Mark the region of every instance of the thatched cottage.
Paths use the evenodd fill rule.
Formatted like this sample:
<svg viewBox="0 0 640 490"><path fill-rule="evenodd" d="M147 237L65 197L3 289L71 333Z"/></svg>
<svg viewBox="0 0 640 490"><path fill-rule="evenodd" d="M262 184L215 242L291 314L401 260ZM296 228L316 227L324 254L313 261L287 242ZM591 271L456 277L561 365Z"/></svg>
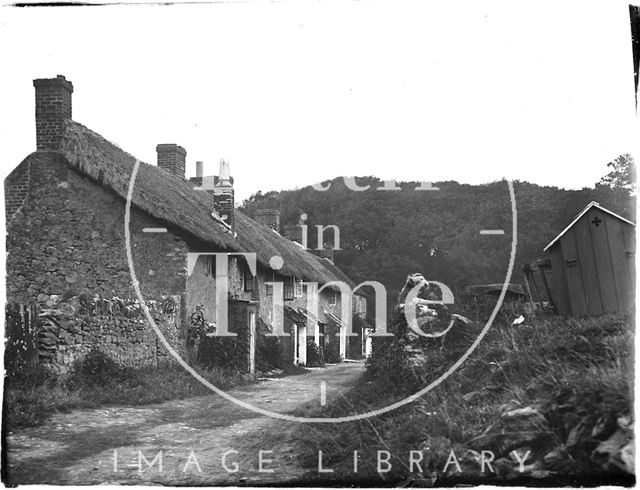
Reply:
<svg viewBox="0 0 640 490"><path fill-rule="evenodd" d="M306 364L308 349L330 360L363 355L361 323L352 327L357 336L348 338L340 315L343 298L329 282L341 281L353 289L355 284L329 260L311 253L298 244L281 235L277 209L258 211L255 221L235 208L232 177L225 162L218 177L204 177L198 164L198 175L190 180L185 177L186 150L175 144L157 145L158 166L142 163L100 135L72 120L72 83L60 77L35 80L37 151L29 155L5 180L7 231L7 303L38 304L45 321L39 332L39 360L63 370L92 349L98 349L125 365L156 364L166 353L147 324L132 284L125 243L125 207L134 168L138 168L132 186L130 223L131 257L145 304L173 347L192 362L233 363L250 371L268 364L280 355L282 362ZM318 296L317 315L307 311L308 282L327 286ZM359 289L346 300L352 302L356 320L366 313L365 297ZM272 336L278 311L284 311L284 335ZM217 305L226 299L228 324L220 326ZM217 338L216 329L238 334L233 340ZM283 309L274 308L273 297L282 294ZM219 280L225 280L228 286L223 298ZM226 253L224 265L216 254Z"/></svg>

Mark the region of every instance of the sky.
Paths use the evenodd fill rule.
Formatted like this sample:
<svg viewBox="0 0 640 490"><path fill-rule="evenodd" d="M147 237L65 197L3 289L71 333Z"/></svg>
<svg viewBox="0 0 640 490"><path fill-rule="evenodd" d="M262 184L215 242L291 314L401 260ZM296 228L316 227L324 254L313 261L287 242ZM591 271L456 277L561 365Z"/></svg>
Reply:
<svg viewBox="0 0 640 490"><path fill-rule="evenodd" d="M33 79L63 75L74 84L72 117L147 163L155 163L157 143L176 143L187 149L187 175L195 174L195 160L204 161L206 174L216 174L220 158L228 159L235 182L237 203L257 191L289 189L344 175L374 175L384 179L481 183L508 178L567 188L591 186L607 173L606 164L622 153L640 154L634 92L628 2L422 1L322 1L290 0L167 5L112 5L99 7L33 8L0 7L0 150L3 178L35 148L34 97Z"/></svg>

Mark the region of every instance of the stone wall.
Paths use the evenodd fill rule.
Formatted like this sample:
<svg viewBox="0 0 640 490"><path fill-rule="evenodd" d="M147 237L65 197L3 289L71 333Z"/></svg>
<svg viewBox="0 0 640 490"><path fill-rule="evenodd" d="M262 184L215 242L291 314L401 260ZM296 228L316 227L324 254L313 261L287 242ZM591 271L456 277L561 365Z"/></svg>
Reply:
<svg viewBox="0 0 640 490"><path fill-rule="evenodd" d="M138 300L126 300L119 298L104 298L84 293L65 300L53 295L44 304L40 317L38 339L39 362L58 372L66 372L77 361L93 350L100 350L120 365L134 367L151 365L155 366L173 359L156 334L151 328ZM181 354L185 353L181 339L180 308L180 296L168 296L157 301L146 298L145 302L156 324L169 344Z"/></svg>
<svg viewBox="0 0 640 490"><path fill-rule="evenodd" d="M30 163L33 157L29 157L12 172L7 178L4 183L5 199L5 213L6 223L10 222L15 215L20 211L26 200L28 193L30 174Z"/></svg>
<svg viewBox="0 0 640 490"><path fill-rule="evenodd" d="M125 202L121 198L68 167L63 158L57 154L40 152L30 156L30 181L27 198L21 210L7 226L7 301L11 303L36 304L46 308L52 297L64 302L81 297L108 299L121 298L128 303L136 298L126 256L124 229ZM142 228L159 228L167 225L132 207L130 226L132 258L143 297L160 301L169 296L175 296L180 317L183 311L186 286L186 261L187 243L171 230L162 234L143 233ZM52 362L62 367L78 356L69 352L84 352L86 346L97 344L107 350L123 363L129 365L153 362L152 332L143 319L103 313L85 315L76 320L66 319L69 330L61 326L61 343L57 344L60 355L56 354ZM186 342L185 332L179 330L177 348ZM170 319L176 326L185 324L182 318ZM24 169L25 161L17 170Z"/></svg>

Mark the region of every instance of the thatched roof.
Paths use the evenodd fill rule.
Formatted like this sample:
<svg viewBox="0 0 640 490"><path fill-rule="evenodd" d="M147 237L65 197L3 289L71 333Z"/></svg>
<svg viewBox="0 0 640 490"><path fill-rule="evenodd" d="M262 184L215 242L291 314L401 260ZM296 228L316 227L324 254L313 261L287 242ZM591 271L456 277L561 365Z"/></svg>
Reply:
<svg viewBox="0 0 640 490"><path fill-rule="evenodd" d="M193 190L194 184L156 167L141 161L133 190L132 204L155 218L167 223L174 229L181 230L196 240L228 251L257 253L258 262L269 269L269 260L278 254L285 262L279 273L323 284L330 281L345 281L353 288L353 282L333 264L310 253L297 244L281 236L270 228L256 222L238 210L235 215L236 236L232 235L226 226L212 218L212 201L210 193ZM136 159L98 134L73 121L67 121L65 131L60 150L72 168L87 176L126 200L129 184Z"/></svg>
<svg viewBox="0 0 640 490"><path fill-rule="evenodd" d="M193 190L193 185L159 168L141 162L133 189L132 204L152 216L187 232L197 239L207 242L214 242L226 250L233 250L237 249L232 236L225 226L210 217L211 209L210 196L203 192ZM65 131L60 150L70 165L126 200L136 158L111 143L98 134L75 122L67 121Z"/></svg>

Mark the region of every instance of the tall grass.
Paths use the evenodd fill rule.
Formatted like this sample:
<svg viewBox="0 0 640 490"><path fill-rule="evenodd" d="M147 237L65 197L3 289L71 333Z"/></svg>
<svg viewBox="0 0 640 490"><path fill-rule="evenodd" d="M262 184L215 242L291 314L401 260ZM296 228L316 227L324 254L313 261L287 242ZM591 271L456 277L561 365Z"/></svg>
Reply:
<svg viewBox="0 0 640 490"><path fill-rule="evenodd" d="M40 425L55 411L66 411L76 408L89 408L112 405L142 405L209 394L209 390L181 367L173 363L169 363L155 367L131 368L121 367L98 351L92 351L87 357L74 364L70 372L64 375L56 375L41 367L34 372L23 374L18 373L5 377L5 384L3 413L6 430L14 430L21 427ZM236 371L225 370L215 367L199 370L200 374L214 385L224 389L233 386L252 382L249 377Z"/></svg>
<svg viewBox="0 0 640 490"><path fill-rule="evenodd" d="M359 474L354 476L351 469L353 450L372 455L377 450L389 450L396 464L386 478L391 479L407 473L408 452L429 445L446 444L446 450L464 447L509 409L533 405L541 407L564 403L581 413L628 414L631 410L633 371L633 333L630 318L620 315L607 315L597 318L580 320L544 317L516 326L497 322L467 361L448 379L413 403L387 414L369 419L317 428L305 427L300 430L302 461L311 471L317 463L317 450L323 450L323 459L344 470L342 478L363 478L366 474L377 476L374 457L364 457ZM403 363L394 363L394 344L385 345L368 364L368 369L358 385L343 397L333 400L325 407L315 409L311 415L319 417L334 417L365 412L388 405L427 385L447 369L468 347L482 326L478 325L457 336L455 345L424 342L422 346L424 357L418 367L403 371ZM331 477L338 478L338 470Z"/></svg>

